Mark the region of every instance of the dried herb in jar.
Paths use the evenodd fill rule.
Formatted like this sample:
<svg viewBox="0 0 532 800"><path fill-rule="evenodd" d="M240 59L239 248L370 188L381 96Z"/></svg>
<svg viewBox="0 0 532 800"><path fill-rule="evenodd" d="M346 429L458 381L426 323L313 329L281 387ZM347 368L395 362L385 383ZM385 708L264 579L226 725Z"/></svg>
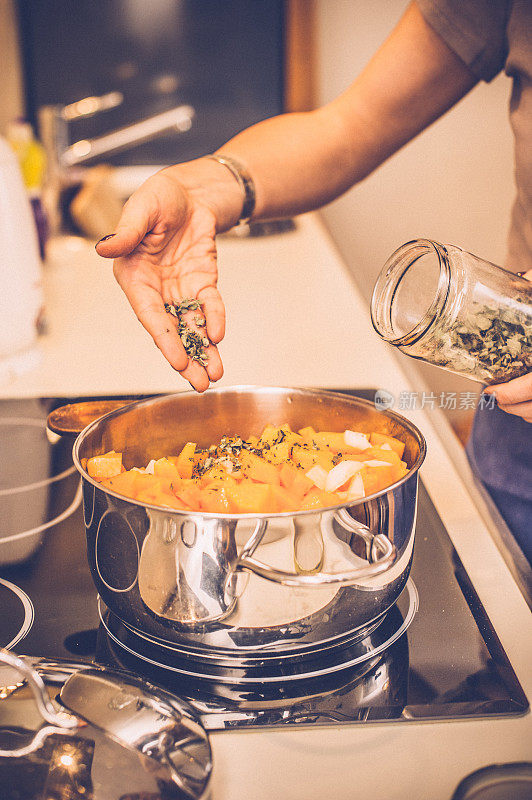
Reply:
<svg viewBox="0 0 532 800"><path fill-rule="evenodd" d="M517 307L513 308L483 305L474 303L468 314L455 325L441 331L433 354L435 363L463 372L470 372L472 376L489 383L510 380L525 374L532 369L532 319Z"/></svg>
<svg viewBox="0 0 532 800"><path fill-rule="evenodd" d="M185 298L180 303L174 304L165 303L165 311L178 319L178 332L184 348L187 354L191 360L195 360L203 366L206 366L208 359L205 349L209 346L209 342L208 338L190 328L182 317L186 312L201 310L201 305L198 300L191 298ZM193 320L198 327L205 327L205 321L203 316L195 315Z"/></svg>

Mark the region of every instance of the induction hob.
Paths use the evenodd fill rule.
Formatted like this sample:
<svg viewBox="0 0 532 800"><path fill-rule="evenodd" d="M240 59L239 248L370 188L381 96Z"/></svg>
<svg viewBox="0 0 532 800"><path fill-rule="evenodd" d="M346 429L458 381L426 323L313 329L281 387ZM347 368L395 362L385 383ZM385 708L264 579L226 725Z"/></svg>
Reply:
<svg viewBox="0 0 532 800"><path fill-rule="evenodd" d="M411 579L399 600L374 635L375 653L360 659L356 651L339 653L337 662L317 660L307 679L236 683L206 680L179 668L169 670L159 656L131 641L131 635L98 601L87 563L83 518L77 474L70 470L72 438L51 442L46 458L34 439L43 433L36 422L24 433L22 423L25 419L45 420L49 411L67 401L51 399L0 400L0 420L11 420L11 425L4 423L0 456L9 467L0 485L0 503L11 499L9 484L15 472L27 474L27 483L44 484L43 474L62 477L46 484L46 497L32 517L30 495L25 495L24 525L38 533L12 542L14 546L41 544L21 564L0 564L0 646L10 646L17 654L102 663L130 670L190 701L207 730L268 726L346 724L391 720L439 720L525 714L529 705L505 652L425 488L421 485ZM375 393L364 390L343 390L354 395L373 398ZM39 533L45 521L57 520ZM7 555L0 542L0 561Z"/></svg>

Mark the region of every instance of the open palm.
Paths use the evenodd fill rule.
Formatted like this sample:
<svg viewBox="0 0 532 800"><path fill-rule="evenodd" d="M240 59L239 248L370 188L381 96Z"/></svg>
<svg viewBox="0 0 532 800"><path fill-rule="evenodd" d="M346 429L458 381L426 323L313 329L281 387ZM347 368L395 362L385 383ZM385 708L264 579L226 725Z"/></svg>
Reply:
<svg viewBox="0 0 532 800"><path fill-rule="evenodd" d="M215 241L216 221L214 212L206 205L193 200L177 182L163 171L150 178L126 203L115 234L97 244L99 255L114 259L114 274L137 316L170 364L184 376L196 390L203 391L222 376L223 369L216 345L223 337L225 330L225 310L217 285L217 270ZM197 327L198 311L185 313L183 319L191 329L207 335L209 344L205 351L208 360L205 367L189 358L179 336L177 319L165 311L165 303L176 304L188 298L197 299L201 304L207 327Z"/></svg>

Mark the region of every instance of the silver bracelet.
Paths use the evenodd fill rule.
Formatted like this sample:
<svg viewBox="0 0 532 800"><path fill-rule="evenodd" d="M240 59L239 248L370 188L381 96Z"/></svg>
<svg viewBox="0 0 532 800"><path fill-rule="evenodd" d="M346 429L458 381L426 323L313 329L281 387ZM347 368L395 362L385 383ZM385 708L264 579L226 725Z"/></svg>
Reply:
<svg viewBox="0 0 532 800"><path fill-rule="evenodd" d="M241 213L238 222L243 225L249 221L254 211L256 198L255 187L253 180L247 169L238 161L232 157L221 154L210 154L205 157L214 160L226 167L231 173L238 183L241 189L243 197L243 204Z"/></svg>

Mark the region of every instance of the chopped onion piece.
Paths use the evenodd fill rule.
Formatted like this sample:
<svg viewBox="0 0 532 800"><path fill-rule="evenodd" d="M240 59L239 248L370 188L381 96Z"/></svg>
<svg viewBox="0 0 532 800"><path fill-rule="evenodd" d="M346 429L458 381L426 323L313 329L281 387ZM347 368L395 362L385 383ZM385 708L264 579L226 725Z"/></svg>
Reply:
<svg viewBox="0 0 532 800"><path fill-rule="evenodd" d="M349 430L345 430L344 435L344 440L347 446L360 450L364 450L370 448L371 444L368 438L365 434Z"/></svg>
<svg viewBox="0 0 532 800"><path fill-rule="evenodd" d="M329 473L322 467L318 465L314 465L311 469L306 472L306 477L308 477L319 489L324 490L325 488L327 478Z"/></svg>
<svg viewBox="0 0 532 800"><path fill-rule="evenodd" d="M155 460L153 459L151 460L150 460L145 469L146 474L154 474L154 470Z"/></svg>
<svg viewBox="0 0 532 800"><path fill-rule="evenodd" d="M351 482L347 491L347 500L353 500L360 499L365 497L365 491L363 481L359 472Z"/></svg>
<svg viewBox="0 0 532 800"><path fill-rule="evenodd" d="M370 467L388 467L392 466L389 462L377 460L368 460L363 462L364 465Z"/></svg>
<svg viewBox="0 0 532 800"><path fill-rule="evenodd" d="M359 471L363 466L363 462L344 460L339 462L336 466L331 469L327 475L325 486L325 491L334 492Z"/></svg>

